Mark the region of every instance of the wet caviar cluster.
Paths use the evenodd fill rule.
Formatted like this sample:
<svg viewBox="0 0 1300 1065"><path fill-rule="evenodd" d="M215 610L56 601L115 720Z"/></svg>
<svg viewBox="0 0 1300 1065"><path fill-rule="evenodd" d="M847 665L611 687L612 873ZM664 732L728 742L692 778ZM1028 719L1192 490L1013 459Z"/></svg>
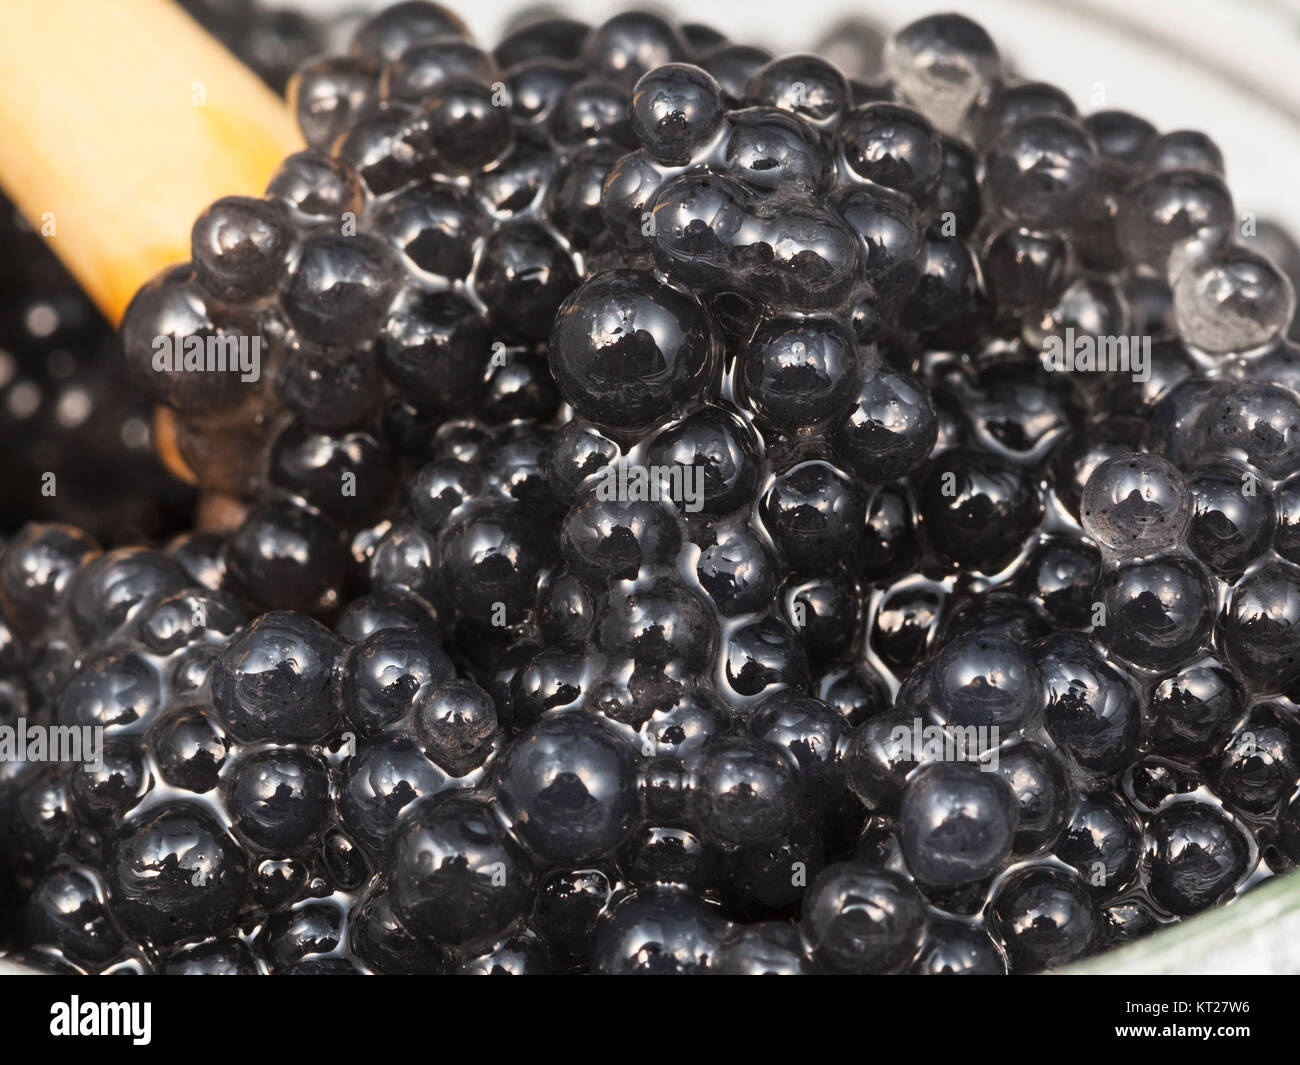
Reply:
<svg viewBox="0 0 1300 1065"><path fill-rule="evenodd" d="M1231 900L1300 863L1300 372L1288 238L1273 226L1242 230L1215 143L1117 110L1083 115L1058 87L1013 78L984 30L956 14L923 18L891 37L841 35L833 54L780 56L636 11L594 27L554 14L519 21L492 51L474 44L454 13L416 0L361 23L346 52L300 66L288 90L308 147L285 161L263 196L218 200L194 223L193 256L140 290L121 328L131 380L175 415L177 447L205 493L239 511L237 525L185 533L163 546L106 549L68 524L27 525L0 548L0 717L104 730L102 759L72 765L0 761L0 816L16 957L30 965L99 973L1031 973L1060 968ZM155 339L262 342L259 380L203 364L154 367Z"/></svg>

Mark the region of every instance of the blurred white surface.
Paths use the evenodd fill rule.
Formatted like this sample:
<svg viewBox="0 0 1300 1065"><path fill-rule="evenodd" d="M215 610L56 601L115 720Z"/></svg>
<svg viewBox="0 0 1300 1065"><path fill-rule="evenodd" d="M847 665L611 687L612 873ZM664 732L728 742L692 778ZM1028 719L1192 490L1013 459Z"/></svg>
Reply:
<svg viewBox="0 0 1300 1065"><path fill-rule="evenodd" d="M1239 211L1272 218L1300 232L1300 0L1032 0L956 0L901 4L872 0L713 0L706 4L669 0L651 4L617 3L606 0L571 0L547 6L595 23L629 7L657 7L685 21L709 22L739 42L759 44L779 53L811 48L838 22L849 16L866 18L888 29L934 11L957 10L982 22L1021 75L1057 83L1072 95L1082 111L1121 107L1145 115L1162 129L1193 128L1207 131L1222 147ZM514 14L537 5L526 0L442 0L465 19L482 42L494 42ZM345 0L296 0L298 6L319 12L379 8L385 5Z"/></svg>

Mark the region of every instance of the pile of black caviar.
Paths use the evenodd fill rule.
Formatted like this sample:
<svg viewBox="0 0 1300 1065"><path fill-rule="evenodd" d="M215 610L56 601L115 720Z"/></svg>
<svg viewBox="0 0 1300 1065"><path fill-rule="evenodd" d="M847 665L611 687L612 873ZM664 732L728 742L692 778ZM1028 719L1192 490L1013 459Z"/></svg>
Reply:
<svg viewBox="0 0 1300 1065"><path fill-rule="evenodd" d="M836 60L768 52L637 11L593 27L553 14L520 21L489 51L445 8L415 0L361 23L346 53L305 62L287 88L308 148L286 159L262 196L220 199L194 223L192 257L143 287L120 329L131 386L171 412L178 456L237 526L188 532L163 545L105 548L70 524L28 524L0 548L0 720L103 737L94 760L0 760L0 834L12 956L33 967L100 973L998 973L1052 970L1232 900L1300 861L1300 352L1291 339L1296 249L1277 227L1241 223L1213 140L1113 110L1082 116L1060 88L1011 76L984 30L957 14L920 19L885 41L864 30L837 42Z"/></svg>

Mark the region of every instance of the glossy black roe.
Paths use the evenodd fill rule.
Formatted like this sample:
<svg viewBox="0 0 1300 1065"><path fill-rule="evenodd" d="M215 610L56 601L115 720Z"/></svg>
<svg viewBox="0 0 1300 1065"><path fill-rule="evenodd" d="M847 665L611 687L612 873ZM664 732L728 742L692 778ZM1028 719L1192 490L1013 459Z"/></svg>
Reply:
<svg viewBox="0 0 1300 1065"><path fill-rule="evenodd" d="M286 204L300 223L337 222L346 211L357 211L361 202L361 191L355 177L346 165L319 151L308 150L292 154L285 159L273 175L267 187L266 195Z"/></svg>
<svg viewBox="0 0 1300 1065"><path fill-rule="evenodd" d="M351 52L356 55L366 56L386 62L394 62L411 46L424 40L437 37L468 37L468 29L460 18L441 5L420 0L402 0L369 17L356 32L351 41Z"/></svg>
<svg viewBox="0 0 1300 1065"><path fill-rule="evenodd" d="M670 166L687 165L696 151L710 139L723 119L724 110L719 86L707 72L689 64L676 63L666 65L649 72L638 81L633 91L629 111L633 130L650 155L660 162Z"/></svg>
<svg viewBox="0 0 1300 1065"><path fill-rule="evenodd" d="M891 700L883 678L864 662L844 667L833 667L821 674L814 688L819 698L834 707L850 726L856 726L880 713L890 705Z"/></svg>
<svg viewBox="0 0 1300 1065"><path fill-rule="evenodd" d="M771 603L777 590L777 564L763 539L746 523L736 522L706 527L695 539L702 552L695 568L699 581L721 614L727 617L763 610Z"/></svg>
<svg viewBox="0 0 1300 1065"><path fill-rule="evenodd" d="M512 841L487 803L463 792L423 800L415 806L396 832L385 864L393 908L402 925L421 938L450 946L491 939L524 913L531 898L532 868L518 846Z"/></svg>
<svg viewBox="0 0 1300 1065"><path fill-rule="evenodd" d="M1017 313L1032 313L1054 305L1064 292L1070 279L1070 247L1065 237L1058 233L1038 231L1016 226L1007 226L993 235L983 249L980 259L984 280L989 294L998 305Z"/></svg>
<svg viewBox="0 0 1300 1065"><path fill-rule="evenodd" d="M1148 822L1146 864L1151 896L1158 905L1177 916L1187 916L1207 908L1222 900L1247 873L1250 862L1250 845L1242 830L1216 807L1197 801L1183 801L1174 804L1154 815Z"/></svg>
<svg viewBox="0 0 1300 1065"><path fill-rule="evenodd" d="M887 592L877 605L871 633L871 647L891 668L904 673L923 655L935 639L939 617L944 601L943 591L931 583L912 583L905 581Z"/></svg>
<svg viewBox="0 0 1300 1065"><path fill-rule="evenodd" d="M644 565L665 565L674 559L681 544L681 535L676 522L663 504L647 500L625 502L606 496L599 487L587 492L569 512L561 527L561 550L567 562L584 577L598 584L616 580L633 580Z"/></svg>
<svg viewBox="0 0 1300 1065"><path fill-rule="evenodd" d="M553 137L563 143L578 145L585 142L613 142L627 149L634 149L639 146L628 117L629 92L613 81L595 78L587 78L571 86L552 113L548 124Z"/></svg>
<svg viewBox="0 0 1300 1065"><path fill-rule="evenodd" d="M797 115L777 108L756 107L734 112L728 116L728 134L724 158L732 174L754 188L768 191L789 190L811 195L824 191L832 176L830 153L824 141L815 129Z"/></svg>
<svg viewBox="0 0 1300 1065"><path fill-rule="evenodd" d="M603 77L607 77L630 89L648 71L667 64L685 61L689 54L689 47L676 27L657 15L646 12L632 11L616 15L595 28L587 37L580 57L584 65Z"/></svg>
<svg viewBox="0 0 1300 1065"><path fill-rule="evenodd" d="M1107 662L1087 635L1058 632L1039 641L1033 651L1043 681L1045 697L1044 723L1053 740L1083 769L1109 773L1120 771L1136 751L1141 727L1141 702L1131 680Z"/></svg>
<svg viewBox="0 0 1300 1065"><path fill-rule="evenodd" d="M892 813L896 811L908 774L920 763L921 753L915 750L912 740L914 723L917 715L913 710L901 708L887 709L869 718L852 733L844 757L844 770L847 785L869 809Z"/></svg>
<svg viewBox="0 0 1300 1065"><path fill-rule="evenodd" d="M1147 121L1139 116L1120 110L1095 111L1082 122L1094 139L1101 154L1110 159L1129 166L1137 164L1146 157L1157 137L1157 130Z"/></svg>
<svg viewBox="0 0 1300 1065"><path fill-rule="evenodd" d="M609 877L599 869L586 869L554 873L544 878L539 887L532 924L545 938L557 963L574 964L585 963L590 934L597 918L609 901L612 890Z"/></svg>
<svg viewBox="0 0 1300 1065"><path fill-rule="evenodd" d="M1196 439L1217 455L1243 460L1269 477L1280 480L1300 470L1300 397L1288 388L1273 383L1248 381L1236 384L1214 396L1206 405L1196 424Z"/></svg>
<svg viewBox="0 0 1300 1065"><path fill-rule="evenodd" d="M1208 656L1182 666L1176 672L1161 680L1150 696L1149 709L1154 721L1153 733L1159 753L1175 756L1182 755L1204 756L1225 735L1244 709L1245 697L1241 683L1230 669L1216 658Z"/></svg>
<svg viewBox="0 0 1300 1065"><path fill-rule="evenodd" d="M398 299L384 327L378 347L380 364L389 380L401 388L404 397L419 407L450 411L465 410L477 391L491 355L492 332L476 308L461 296L451 292L409 294Z"/></svg>
<svg viewBox="0 0 1300 1065"><path fill-rule="evenodd" d="M515 217L537 206L558 165L558 161L551 151L549 140L542 134L527 127L517 129L514 145L499 162L485 171L474 176L471 188L482 206L495 216L504 218Z"/></svg>
<svg viewBox="0 0 1300 1065"><path fill-rule="evenodd" d="M607 173L623 154L621 148L597 142L580 148L565 160L547 196L546 208L552 222L567 238L573 247L584 250L591 249L606 233L608 228L602 213L603 186Z"/></svg>
<svg viewBox="0 0 1300 1065"><path fill-rule="evenodd" d="M1293 715L1282 707L1265 704L1254 708L1237 726L1210 765L1210 782L1216 794L1236 809L1257 815L1267 814L1281 802L1291 796L1300 780L1300 726Z"/></svg>
<svg viewBox="0 0 1300 1065"><path fill-rule="evenodd" d="M859 860L828 865L811 884L803 899L801 925L816 964L829 971L845 973L883 973L899 971L911 961L921 945L926 916L920 895L906 877Z"/></svg>
<svg viewBox="0 0 1300 1065"><path fill-rule="evenodd" d="M402 135L404 142L415 155L443 172L454 175L469 174L487 167L505 154L512 143L513 127L509 110L499 105L498 93L491 85L473 80L452 80L440 85L424 103Z"/></svg>
<svg viewBox="0 0 1300 1065"><path fill-rule="evenodd" d="M985 157L986 189L991 205L1020 225L1066 228L1072 223L1095 179L1098 165L1096 145L1080 123L1062 115L1040 114L1023 118L1000 135L991 145Z"/></svg>
<svg viewBox="0 0 1300 1065"><path fill-rule="evenodd" d="M987 101L982 102L974 112L972 117L974 144L984 151L991 142L1021 119L1034 114L1058 114L1073 118L1077 117L1077 109L1068 95L1058 87L1042 82L1027 81L1014 84L1003 83L994 87Z"/></svg>
<svg viewBox="0 0 1300 1065"><path fill-rule="evenodd" d="M353 236L317 235L304 242L284 299L284 310L294 328L307 340L332 345L360 344L375 336L397 287L398 269L394 253L388 245L374 237L359 233Z"/></svg>
<svg viewBox="0 0 1300 1065"><path fill-rule="evenodd" d="M641 887L619 898L600 915L591 938L589 961L591 972L599 974L672 974L708 972L717 968L727 924L720 910L684 890L666 887Z"/></svg>
<svg viewBox="0 0 1300 1065"><path fill-rule="evenodd" d="M955 237L937 236L932 229L926 238L919 262L920 274L919 280L903 303L899 322L903 327L923 332L936 332L959 321L976 310L983 296L977 263L972 252L963 241Z"/></svg>
<svg viewBox="0 0 1300 1065"><path fill-rule="evenodd" d="M800 789L795 760L775 744L753 739L725 738L716 740L705 747L693 775L692 796L694 816L708 836L726 845L747 845L776 842L793 824Z"/></svg>
<svg viewBox="0 0 1300 1065"><path fill-rule="evenodd" d="M26 922L32 941L56 946L73 960L92 966L106 963L123 948L123 939L105 906L105 887L98 875L89 870L66 867L49 871L36 885L26 903Z"/></svg>
<svg viewBox="0 0 1300 1065"><path fill-rule="evenodd" d="M631 661L637 666L652 673L666 669L675 680L698 675L710 665L718 643L717 617L700 595L673 576L659 575L635 590L611 596L597 626L597 645L609 655Z"/></svg>
<svg viewBox="0 0 1300 1065"><path fill-rule="evenodd" d="M534 11L525 13L511 22L501 40L493 50L493 56L502 68L509 68L535 59L546 58L563 61L577 60L590 29L587 24L571 18Z"/></svg>
<svg viewBox="0 0 1300 1065"><path fill-rule="evenodd" d="M882 186L850 186L834 194L832 205L863 243L864 276L878 300L891 302L905 296L920 276L920 259L924 249L924 228L921 214L907 198Z"/></svg>
<svg viewBox="0 0 1300 1065"><path fill-rule="evenodd" d="M517 222L499 227L485 242L474 275L475 292L487 306L492 324L504 337L534 341L547 339L557 310L577 285L578 276L571 257L548 230L534 222Z"/></svg>
<svg viewBox="0 0 1300 1065"><path fill-rule="evenodd" d="M980 881L998 872L1010 858L1017 828L1019 803L1010 784L997 773L983 771L976 762L956 761L927 764L908 780L903 792L899 824L901 845L908 866L918 881L932 887L951 888Z"/></svg>
<svg viewBox="0 0 1300 1065"><path fill-rule="evenodd" d="M711 375L715 358L715 342L707 315L692 298L640 271L618 270L592 278L570 296L556 317L549 345L551 367L562 395L579 413L600 425L622 428L645 427L670 414L702 390Z"/></svg>
<svg viewBox="0 0 1300 1065"><path fill-rule="evenodd" d="M0 549L0 600L6 619L20 635L33 632L43 626L53 614L59 600L82 562L100 550L91 537L69 525L28 523Z"/></svg>
<svg viewBox="0 0 1300 1065"><path fill-rule="evenodd" d="M784 922L770 921L745 926L727 940L723 947L718 967L719 972L731 975L798 975L812 971L796 928Z"/></svg>
<svg viewBox="0 0 1300 1065"><path fill-rule="evenodd" d="M159 721L149 730L148 739L162 779L174 787L200 793L211 790L217 783L229 749L229 742L219 735L205 712L196 707L176 712Z"/></svg>
<svg viewBox="0 0 1300 1065"><path fill-rule="evenodd" d="M1300 479L1291 479L1276 490L1275 498L1278 523L1274 537L1274 549L1287 561L1300 563Z"/></svg>
<svg viewBox="0 0 1300 1065"><path fill-rule="evenodd" d="M1273 560L1239 580L1230 593L1229 601L1218 622L1222 639L1231 659L1252 687L1262 692L1280 691L1300 676L1300 567Z"/></svg>
<svg viewBox="0 0 1300 1065"><path fill-rule="evenodd" d="M837 138L847 164L855 174L876 184L902 193L915 203L924 206L937 188L943 172L943 146L938 132L918 111L902 105L889 103L871 103L853 109L845 117L837 133Z"/></svg>
<svg viewBox="0 0 1300 1065"><path fill-rule="evenodd" d="M328 150L357 120L376 95L380 71L379 65L370 58L353 56L325 56L311 61L300 67L289 80L287 100L305 140L315 149Z"/></svg>
<svg viewBox="0 0 1300 1065"><path fill-rule="evenodd" d="M1081 878L1058 869L1031 867L1015 873L1001 884L993 898L991 906L992 922L1006 946L1013 972L1029 973L1057 967L1091 953L1099 945L1100 921L1096 907L1085 883Z"/></svg>
<svg viewBox="0 0 1300 1065"><path fill-rule="evenodd" d="M345 575L345 554L335 525L302 506L286 501L271 501L253 509L226 545L225 558L230 588L250 600L269 608L320 614L338 604Z"/></svg>
<svg viewBox="0 0 1300 1065"><path fill-rule="evenodd" d="M166 975L256 975L260 972L252 951L240 940L233 937L179 948L167 956L162 972Z"/></svg>
<svg viewBox="0 0 1300 1065"><path fill-rule="evenodd" d="M1246 469L1232 464L1222 464L1195 469L1187 481L1192 498L1193 511L1188 531L1189 545L1198 558L1218 574L1229 575L1239 572L1269 548L1276 520L1272 496L1268 488Z"/></svg>
<svg viewBox="0 0 1300 1065"><path fill-rule="evenodd" d="M849 726L835 708L817 699L794 693L779 693L762 702L748 720L748 734L783 748L798 767L800 793L804 802L823 807L838 798L844 789L841 760L842 742Z"/></svg>
<svg viewBox="0 0 1300 1065"><path fill-rule="evenodd" d="M1061 756L1044 745L1028 738L999 750L996 770L1011 786L1018 804L1018 817L1013 849L1017 855L1034 854L1054 846L1065 828L1069 816L1072 791L1065 764Z"/></svg>
<svg viewBox="0 0 1300 1065"><path fill-rule="evenodd" d="M321 759L305 750L290 748L269 748L237 761L226 788L226 798L235 831L255 847L277 854L290 853L309 845L324 827L330 814L329 773Z"/></svg>
<svg viewBox="0 0 1300 1065"><path fill-rule="evenodd" d="M446 679L420 691L415 703L415 729L430 759L452 776L462 775L483 762L497 733L498 718L495 704L488 693L470 680Z"/></svg>
<svg viewBox="0 0 1300 1065"><path fill-rule="evenodd" d="M59 724L83 726L100 726L110 730L124 730L137 722L148 722L156 715L160 702L158 678L141 656L133 652L101 653L87 658L82 668L73 675L58 697L57 714Z"/></svg>
<svg viewBox="0 0 1300 1065"><path fill-rule="evenodd" d="M1081 628L1089 625L1097 597L1096 590L1101 570L1101 556L1097 548L1085 540L1063 537L1049 537L1039 543L1026 560L1017 580L1021 592L1041 604L1058 625L1069 628Z"/></svg>
<svg viewBox="0 0 1300 1065"><path fill-rule="evenodd" d="M868 496L866 526L858 554L854 561L864 580L875 581L901 575L912 562L918 549L914 526L913 506L908 494L896 487L887 485L874 489Z"/></svg>
<svg viewBox="0 0 1300 1065"><path fill-rule="evenodd" d="M313 619L280 610L261 616L225 646L215 666L212 681L212 700L223 726L241 741L310 742L325 737L339 719L329 684L335 660L342 646L336 636Z"/></svg>
<svg viewBox="0 0 1300 1065"><path fill-rule="evenodd" d="M849 295L857 278L858 240L838 216L815 201L796 197L765 197L730 176L690 169L665 183L654 198L650 232L657 265L675 280L704 291L738 293L767 303L774 311L788 309L811 312L836 306Z"/></svg>
<svg viewBox="0 0 1300 1065"><path fill-rule="evenodd" d="M1209 630L1213 601L1207 578L1195 563L1181 557L1171 556L1128 563L1107 574L1101 582L1102 601L1106 611L1103 625L1097 627L1098 636L1112 652L1141 667L1154 670L1168 669L1189 658L1201 644Z"/></svg>
<svg viewBox="0 0 1300 1065"><path fill-rule="evenodd" d="M1178 169L1153 173L1134 188L1121 208L1119 236L1121 245L1133 260L1162 270L1166 269L1174 252L1193 240L1211 249L1226 242L1232 234L1234 215L1232 196L1220 177L1210 172L1187 169Z"/></svg>
<svg viewBox="0 0 1300 1065"><path fill-rule="evenodd" d="M213 294L226 300L248 301L265 295L284 278L292 232L288 211L280 202L247 197L226 197L215 202L196 220L191 237L191 257L198 280Z"/></svg>
<svg viewBox="0 0 1300 1065"><path fill-rule="evenodd" d="M445 652L420 632L400 629L381 629L349 648L340 662L336 683L344 713L352 724L365 733L380 730L402 718L410 709L417 695L428 685L436 685L454 676L453 665Z"/></svg>
<svg viewBox="0 0 1300 1065"><path fill-rule="evenodd" d="M919 953L907 972L916 975L1004 975L1007 970L1006 960L988 932L982 927L955 920L931 919L927 924L924 938Z"/></svg>
<svg viewBox="0 0 1300 1065"><path fill-rule="evenodd" d="M938 423L928 390L916 379L883 366L866 368L859 380L848 411L832 428L832 441L837 451L861 478L871 484L898 479L915 469L929 454L936 440Z"/></svg>
<svg viewBox="0 0 1300 1065"><path fill-rule="evenodd" d="M127 823L111 847L106 873L115 917L131 932L140 937L162 943L223 932L233 924L247 902L249 887L247 861L241 848L200 808L185 804L173 804L151 813L145 818Z"/></svg>
<svg viewBox="0 0 1300 1065"><path fill-rule="evenodd" d="M701 57L700 63L720 84L729 107L738 107L742 104L750 82L756 72L772 60L772 54L754 46L734 44L724 44Z"/></svg>
<svg viewBox="0 0 1300 1065"><path fill-rule="evenodd" d="M922 510L926 537L935 548L954 564L996 574L1014 558L1041 520L1042 504L1037 487L1024 470L997 456L971 450L957 450L940 453L931 464L922 491Z"/></svg>
<svg viewBox="0 0 1300 1065"><path fill-rule="evenodd" d="M800 578L796 576L787 579L780 592L782 615L802 639L810 660L822 662L842 656L853 646L858 630L862 609L861 589L847 567L842 566L830 574Z"/></svg>
<svg viewBox="0 0 1300 1065"><path fill-rule="evenodd" d="M830 129L849 105L849 87L844 77L833 65L816 56L805 54L781 56L755 72L747 88L746 100L751 104L778 108L793 112L821 128Z"/></svg>
<svg viewBox="0 0 1300 1065"><path fill-rule="evenodd" d="M447 36L423 42L419 42L406 49L397 60L386 66L382 80L381 90L386 100L418 103L447 84L474 79L489 82L499 74L493 59L479 47L463 37Z"/></svg>
<svg viewBox="0 0 1300 1065"><path fill-rule="evenodd" d="M1114 792L1092 792L1082 796L1072 813L1064 835L1056 847L1056 855L1077 870L1097 898L1111 898L1129 885L1136 874L1142 851L1142 826L1138 815L1123 797Z"/></svg>
<svg viewBox="0 0 1300 1065"><path fill-rule="evenodd" d="M848 404L858 374L859 356L853 339L836 321L818 318L774 318L763 322L740 357L740 381L743 397L760 418L781 429L792 432L811 427L837 414Z"/></svg>
<svg viewBox="0 0 1300 1065"><path fill-rule="evenodd" d="M966 634L949 639L936 657L930 682L936 714L941 721L958 726L994 726L1007 731L1025 727L1042 706L1042 681L1032 656L1027 649L1006 636L986 631Z"/></svg>
<svg viewBox="0 0 1300 1065"><path fill-rule="evenodd" d="M600 720L584 710L547 717L514 741L498 770L500 805L518 838L546 862L575 864L597 859L627 841L639 816L634 752L622 738L600 724Z"/></svg>
<svg viewBox="0 0 1300 1065"><path fill-rule="evenodd" d="M341 821L354 840L374 855L382 855L408 807L422 797L435 794L444 789L447 779L429 760L419 746L406 736L399 735L392 737L385 736L358 742L356 751L344 764L338 790L338 807Z"/></svg>
<svg viewBox="0 0 1300 1065"><path fill-rule="evenodd" d="M728 634L723 651L724 670L727 683L732 692L740 696L751 697L790 688L802 688L808 683L809 675L807 656L797 635L783 622L774 618L765 618L742 626Z"/></svg>
<svg viewBox="0 0 1300 1065"><path fill-rule="evenodd" d="M714 517L729 514L752 502L757 491L760 473L759 444L755 433L748 423L721 407L706 406L694 411L679 422L665 427L650 441L647 451L647 463L652 466L677 467L690 474L699 469L703 473L702 498L697 502L673 498L679 509Z"/></svg>
<svg viewBox="0 0 1300 1065"><path fill-rule="evenodd" d="M453 186L429 182L401 192L383 204L376 216L376 228L395 245L409 265L436 277L454 280L466 278L473 264L473 245L485 228L485 219L469 198Z"/></svg>
<svg viewBox="0 0 1300 1065"><path fill-rule="evenodd" d="M437 974L443 972L446 962L444 954L438 947L420 941L402 926L393 909L390 894L378 886L370 889L350 914L349 946L360 961L380 974Z"/></svg>
<svg viewBox="0 0 1300 1065"><path fill-rule="evenodd" d="M975 153L961 140L946 135L942 138L943 154L943 168L934 200L934 214L938 218L941 231L945 230L966 239L971 237L982 217L981 193L977 176L979 163Z"/></svg>
<svg viewBox="0 0 1300 1065"><path fill-rule="evenodd" d="M361 431L334 433L317 432L298 424L291 424L277 436L270 449L268 476L272 482L296 494L343 525L356 527L374 515L387 501L393 482L391 458L384 444L374 435ZM345 485L354 488L354 492L344 491Z"/></svg>
<svg viewBox="0 0 1300 1065"><path fill-rule="evenodd" d="M488 950L470 957L463 958L454 970L457 975L542 975L551 973L551 963L546 945L531 931L527 930L507 937L493 944Z"/></svg>
<svg viewBox="0 0 1300 1065"><path fill-rule="evenodd" d="M276 395L303 425L326 431L347 429L363 424L379 398L382 380L375 363L372 347L368 344L344 347L303 345L289 351L286 358L279 360L273 379ZM210 462L204 454L200 453L187 460ZM207 446L206 438L198 437L195 449Z"/></svg>
<svg viewBox="0 0 1300 1065"><path fill-rule="evenodd" d="M528 510L520 505L485 501L466 508L445 527L437 542L441 573L459 611L468 618L490 625L499 603L504 604L507 622L515 625L534 602L539 574L552 558L553 550L549 531L540 527Z"/></svg>
<svg viewBox="0 0 1300 1065"><path fill-rule="evenodd" d="M146 604L183 589L190 582L179 564L160 552L138 547L124 547L92 558L68 580L65 606L77 635L86 642L101 640L117 629ZM43 594L62 588L65 577L56 569L62 561L45 553L46 548L58 549L58 535L51 535L31 544L32 554L15 552L10 563L20 570L12 575L16 580L30 582L19 594L30 593L34 601Z"/></svg>
<svg viewBox="0 0 1300 1065"><path fill-rule="evenodd" d="M824 572L853 553L858 546L865 520L865 498L859 489L837 469L827 463L815 460L797 465L779 474L763 500L762 509L764 521L775 542L794 569L806 572Z"/></svg>
<svg viewBox="0 0 1300 1065"><path fill-rule="evenodd" d="M593 425L575 418L564 425L554 437L546 468L549 486L561 502L572 503L576 501L582 483L611 464L620 454L619 446Z"/></svg>

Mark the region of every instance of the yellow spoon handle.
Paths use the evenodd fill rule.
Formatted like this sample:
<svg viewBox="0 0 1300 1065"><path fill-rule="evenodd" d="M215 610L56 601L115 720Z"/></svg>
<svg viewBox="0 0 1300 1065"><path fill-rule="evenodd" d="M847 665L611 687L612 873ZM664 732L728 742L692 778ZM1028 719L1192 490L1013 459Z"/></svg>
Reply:
<svg viewBox="0 0 1300 1065"><path fill-rule="evenodd" d="M279 161L303 144L283 101L170 0L7 0L0 51L0 184L47 240L110 320L117 323L136 288L162 268L189 258L190 224L209 202L227 194L259 195Z"/></svg>

